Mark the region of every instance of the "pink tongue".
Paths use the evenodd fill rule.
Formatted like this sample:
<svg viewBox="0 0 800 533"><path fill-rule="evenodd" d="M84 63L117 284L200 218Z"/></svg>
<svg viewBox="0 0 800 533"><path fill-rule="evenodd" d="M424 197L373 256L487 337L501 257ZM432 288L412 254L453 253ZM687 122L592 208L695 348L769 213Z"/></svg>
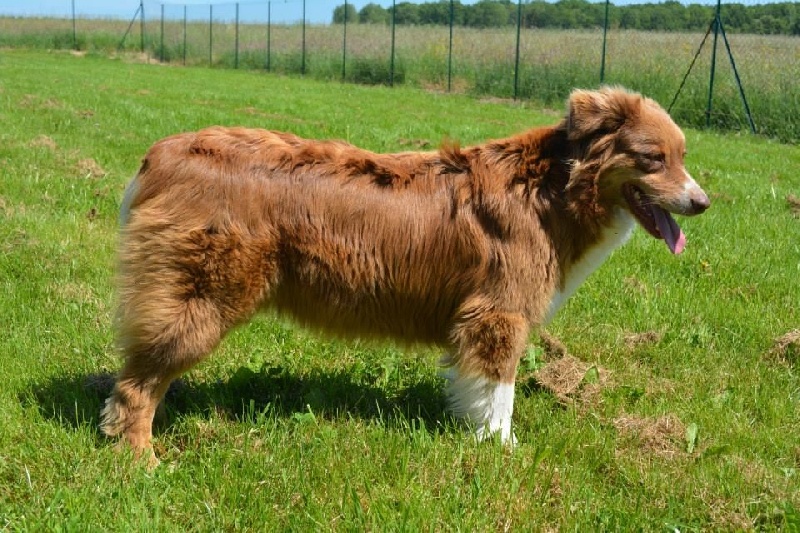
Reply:
<svg viewBox="0 0 800 533"><path fill-rule="evenodd" d="M674 254L679 254L684 250L686 239L684 234L674 219L668 212L657 206L651 204L650 207L657 226L670 251Z"/></svg>

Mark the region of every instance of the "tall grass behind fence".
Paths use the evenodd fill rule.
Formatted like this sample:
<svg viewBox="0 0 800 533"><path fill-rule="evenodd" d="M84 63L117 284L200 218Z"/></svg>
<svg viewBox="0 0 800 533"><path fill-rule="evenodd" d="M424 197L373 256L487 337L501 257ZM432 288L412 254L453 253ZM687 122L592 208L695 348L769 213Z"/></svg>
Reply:
<svg viewBox="0 0 800 533"><path fill-rule="evenodd" d="M670 111L681 124L699 127L710 125L721 129L748 130L750 125L723 38L717 43L713 91L708 106L714 34L634 31L609 28L604 39L603 28L588 30L549 30L508 27L480 29L446 25L436 26L311 22L330 19L339 0L299 0L197 5L142 3L143 13L131 12L129 21L72 16L65 0L48 0L55 6L63 6L64 18L0 18L0 46L22 46L64 48L115 53L118 49L143 52L149 59L176 64L264 70L277 73L303 75L321 79L374 84L410 84L429 89L464 92L493 97L532 99L543 105L560 106L572 88L598 86L602 82L623 85L653 97L666 107L675 101ZM791 143L800 141L800 36L735 34L728 32L727 37L757 131ZM720 15L724 25L726 8L723 4Z"/></svg>

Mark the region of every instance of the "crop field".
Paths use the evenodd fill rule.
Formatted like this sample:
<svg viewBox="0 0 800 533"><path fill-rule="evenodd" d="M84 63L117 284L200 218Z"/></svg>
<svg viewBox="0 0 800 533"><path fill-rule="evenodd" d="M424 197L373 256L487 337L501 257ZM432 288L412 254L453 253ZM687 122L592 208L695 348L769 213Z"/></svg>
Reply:
<svg viewBox="0 0 800 533"><path fill-rule="evenodd" d="M390 73L392 41L391 26L371 24L348 24L346 29L341 25L321 25L239 24L216 19L210 29L208 22L165 20L163 34L159 20L147 20L143 39L137 22L123 43L126 27L125 21L79 20L75 40L68 20L0 18L0 45L48 48L70 48L75 45L82 50L114 54L121 42L128 51L140 50L142 43L149 59L181 64L268 70L279 73L300 74L320 80L345 80L357 83L402 85L507 99L516 96L543 106L560 106L572 87L591 87L600 84L603 31L524 29L520 35L519 68L515 75L516 29L454 28L451 51L448 26L396 26L394 74ZM713 34L702 45L704 34L611 30L608 35L604 83L621 85L643 92L667 106L677 97L671 113L683 124L698 127L708 124L723 130L749 131L744 105L721 37L718 43L712 109L707 113ZM762 134L797 144L800 135L800 36L729 34L730 45L756 129ZM682 79L688 74L684 88L678 94Z"/></svg>
<svg viewBox="0 0 800 533"><path fill-rule="evenodd" d="M800 518L800 149L762 137L686 129L689 169L712 197L712 208L700 217L679 220L688 238L686 252L676 257L641 230L581 287L543 335L534 335L518 376L514 423L519 444L511 451L494 442L477 443L447 416L436 348L398 349L392 345L328 340L267 314L233 332L209 359L187 374L170 390L154 441L162 465L148 471L98 432L99 413L120 363L113 341L113 281L119 200L150 144L167 135L215 124L267 127L315 138L340 138L375 151L434 149L446 137L466 145L559 121L564 109L406 87L370 87L253 71L153 65L123 54L113 59L98 54L1 49L0 64L0 342L0 531L335 530L443 531L622 530L675 531L798 530Z"/></svg>

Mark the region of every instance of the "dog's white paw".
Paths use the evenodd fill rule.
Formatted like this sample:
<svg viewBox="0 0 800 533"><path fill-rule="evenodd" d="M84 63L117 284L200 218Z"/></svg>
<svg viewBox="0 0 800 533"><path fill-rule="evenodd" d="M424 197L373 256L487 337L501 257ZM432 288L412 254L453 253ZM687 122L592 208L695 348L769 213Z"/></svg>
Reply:
<svg viewBox="0 0 800 533"><path fill-rule="evenodd" d="M476 438L480 441L486 440L498 434L504 444L512 446L516 445L517 441L512 431L511 424L513 412L514 390L514 384L497 382L482 376L462 376L456 367L449 367L442 372L449 382L447 387L449 407L454 415L466 421L475 431Z"/></svg>

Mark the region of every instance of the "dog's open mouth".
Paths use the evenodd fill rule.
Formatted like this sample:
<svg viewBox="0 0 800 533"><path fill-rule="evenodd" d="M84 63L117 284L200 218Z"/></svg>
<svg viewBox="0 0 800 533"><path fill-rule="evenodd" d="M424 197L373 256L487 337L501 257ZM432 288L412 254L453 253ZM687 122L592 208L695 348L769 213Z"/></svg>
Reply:
<svg viewBox="0 0 800 533"><path fill-rule="evenodd" d="M622 191L628 203L633 214L643 228L656 238L664 240L670 250L674 254L679 254L684 250L686 238L679 226L670 213L662 208L651 198L639 188L629 183L623 186Z"/></svg>

